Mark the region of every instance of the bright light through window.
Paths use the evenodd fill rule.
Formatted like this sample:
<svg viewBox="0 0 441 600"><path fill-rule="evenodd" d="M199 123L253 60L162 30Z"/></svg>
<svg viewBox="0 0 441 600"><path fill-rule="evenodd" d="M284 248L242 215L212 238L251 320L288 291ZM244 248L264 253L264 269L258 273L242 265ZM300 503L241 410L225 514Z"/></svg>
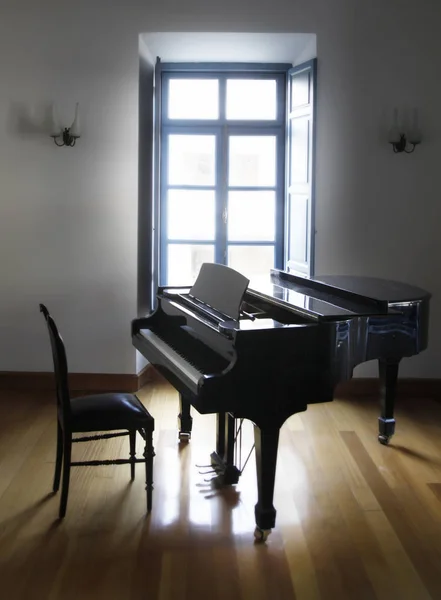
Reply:
<svg viewBox="0 0 441 600"><path fill-rule="evenodd" d="M170 119L218 119L219 114L218 99L218 92L219 84L217 79L171 79L169 83L169 94L168 115Z"/></svg>
<svg viewBox="0 0 441 600"><path fill-rule="evenodd" d="M215 181L215 137L208 135L170 135L168 139L169 141L169 155L168 160L169 164L168 179L168 183L172 185L192 185L196 186L205 185L214 185Z"/></svg>
<svg viewBox="0 0 441 600"><path fill-rule="evenodd" d="M274 186L276 182L276 140L275 136L230 136L229 141L229 186Z"/></svg>
<svg viewBox="0 0 441 600"><path fill-rule="evenodd" d="M168 197L168 235L170 239L189 240L214 240L215 236L215 195L214 191L206 190L186 190L170 189ZM196 214L198 218L194 218Z"/></svg>
<svg viewBox="0 0 441 600"><path fill-rule="evenodd" d="M229 265L248 276L267 275L281 255L282 232L279 218L283 196L284 153L282 148L285 140L285 75L280 72L239 71L186 69L180 73L175 65L172 72L164 70L162 77L161 132L161 156L159 221L161 233L160 262L160 280L163 285L192 286L203 262L218 262Z"/></svg>
<svg viewBox="0 0 441 600"><path fill-rule="evenodd" d="M277 115L276 86L276 80L231 79L227 81L227 94L226 113L227 119L256 120L275 120Z"/></svg>

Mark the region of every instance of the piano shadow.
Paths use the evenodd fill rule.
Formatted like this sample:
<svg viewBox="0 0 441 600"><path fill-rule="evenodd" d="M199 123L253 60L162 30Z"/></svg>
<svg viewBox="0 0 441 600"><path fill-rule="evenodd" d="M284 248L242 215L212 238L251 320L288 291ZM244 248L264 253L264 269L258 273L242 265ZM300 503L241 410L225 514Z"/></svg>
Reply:
<svg viewBox="0 0 441 600"><path fill-rule="evenodd" d="M441 460L435 460L428 455L423 453L398 444L391 442L389 445L390 449L397 451L405 455L416 459L427 464L430 464L437 467L441 467Z"/></svg>
<svg viewBox="0 0 441 600"><path fill-rule="evenodd" d="M207 499L220 498L227 509L230 510L236 507L240 504L241 494L234 486L225 486L223 487L217 483L217 477L213 477L210 482L198 483L197 482L196 487L201 488L197 491Z"/></svg>

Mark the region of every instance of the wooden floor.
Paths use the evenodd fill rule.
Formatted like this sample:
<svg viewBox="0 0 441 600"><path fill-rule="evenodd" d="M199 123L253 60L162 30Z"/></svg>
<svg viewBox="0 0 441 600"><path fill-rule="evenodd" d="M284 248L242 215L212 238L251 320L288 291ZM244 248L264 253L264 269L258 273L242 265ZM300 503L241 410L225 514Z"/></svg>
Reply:
<svg viewBox="0 0 441 600"><path fill-rule="evenodd" d="M237 487L217 492L206 483L194 464L206 463L214 444L214 417L195 415L193 439L188 446L179 446L176 433L177 395L166 383L147 386L139 395L155 417L155 485L152 516L145 518L144 468L138 465L136 482L129 483L129 466L82 468L73 470L67 516L63 523L56 520L59 497L51 495L55 445L55 411L51 397L0 392L0 599L50 600L227 599L370 600L441 600L441 405L429 400L401 401L397 410L397 432L390 447L382 447L376 440L377 404L372 400L338 401L324 405L312 405L307 412L292 417L282 429L276 485L277 525L265 546L253 544L255 491L255 464L250 460ZM75 445L76 456L110 457L112 453L127 449L125 440ZM245 439L251 435L251 426L245 430Z"/></svg>

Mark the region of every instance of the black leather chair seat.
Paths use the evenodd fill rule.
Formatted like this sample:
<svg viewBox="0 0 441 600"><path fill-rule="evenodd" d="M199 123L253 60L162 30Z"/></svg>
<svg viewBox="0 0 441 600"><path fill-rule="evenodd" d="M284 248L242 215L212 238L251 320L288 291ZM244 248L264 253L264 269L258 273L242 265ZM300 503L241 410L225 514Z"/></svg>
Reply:
<svg viewBox="0 0 441 600"><path fill-rule="evenodd" d="M130 429L145 428L147 423L152 423L153 418L147 410L135 395L127 393L103 393L101 394L89 395L85 397L79 397L71 399L71 411L73 422L73 430L81 432L116 429Z"/></svg>

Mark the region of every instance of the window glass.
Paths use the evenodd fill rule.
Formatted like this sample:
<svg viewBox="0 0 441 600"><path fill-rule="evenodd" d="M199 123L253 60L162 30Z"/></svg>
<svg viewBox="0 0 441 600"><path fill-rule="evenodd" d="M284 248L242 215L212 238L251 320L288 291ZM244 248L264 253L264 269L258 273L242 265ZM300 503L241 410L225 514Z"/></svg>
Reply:
<svg viewBox="0 0 441 600"><path fill-rule="evenodd" d="M277 116L277 98L276 81L268 79L227 79L226 114L227 119L254 120L275 120Z"/></svg>
<svg viewBox="0 0 441 600"><path fill-rule="evenodd" d="M169 238L173 239L190 240L214 240L215 234L215 196L214 191L206 190L186 190L170 189L168 195L167 218L168 228L167 232Z"/></svg>
<svg viewBox="0 0 441 600"><path fill-rule="evenodd" d="M218 119L219 115L219 83L217 79L173 79L169 79L168 116L171 119Z"/></svg>
<svg viewBox="0 0 441 600"><path fill-rule="evenodd" d="M168 183L171 185L215 185L215 135L173 135L168 136L169 145L168 154Z"/></svg>
<svg viewBox="0 0 441 600"><path fill-rule="evenodd" d="M191 286L195 281L201 267L204 262L214 262L214 245L197 244L193 245L189 244L168 244L168 285L177 286Z"/></svg>
<svg viewBox="0 0 441 600"><path fill-rule="evenodd" d="M228 249L228 265L241 273L251 280L260 276L268 277L270 269L274 267L274 246L258 246L230 245Z"/></svg>
<svg viewBox="0 0 441 600"><path fill-rule="evenodd" d="M276 136L229 136L229 186L275 186L276 180Z"/></svg>
<svg viewBox="0 0 441 600"><path fill-rule="evenodd" d="M275 192L271 191L234 191L229 193L228 210L228 239L235 241L243 241L247 240L262 241L273 241L275 238Z"/></svg>

